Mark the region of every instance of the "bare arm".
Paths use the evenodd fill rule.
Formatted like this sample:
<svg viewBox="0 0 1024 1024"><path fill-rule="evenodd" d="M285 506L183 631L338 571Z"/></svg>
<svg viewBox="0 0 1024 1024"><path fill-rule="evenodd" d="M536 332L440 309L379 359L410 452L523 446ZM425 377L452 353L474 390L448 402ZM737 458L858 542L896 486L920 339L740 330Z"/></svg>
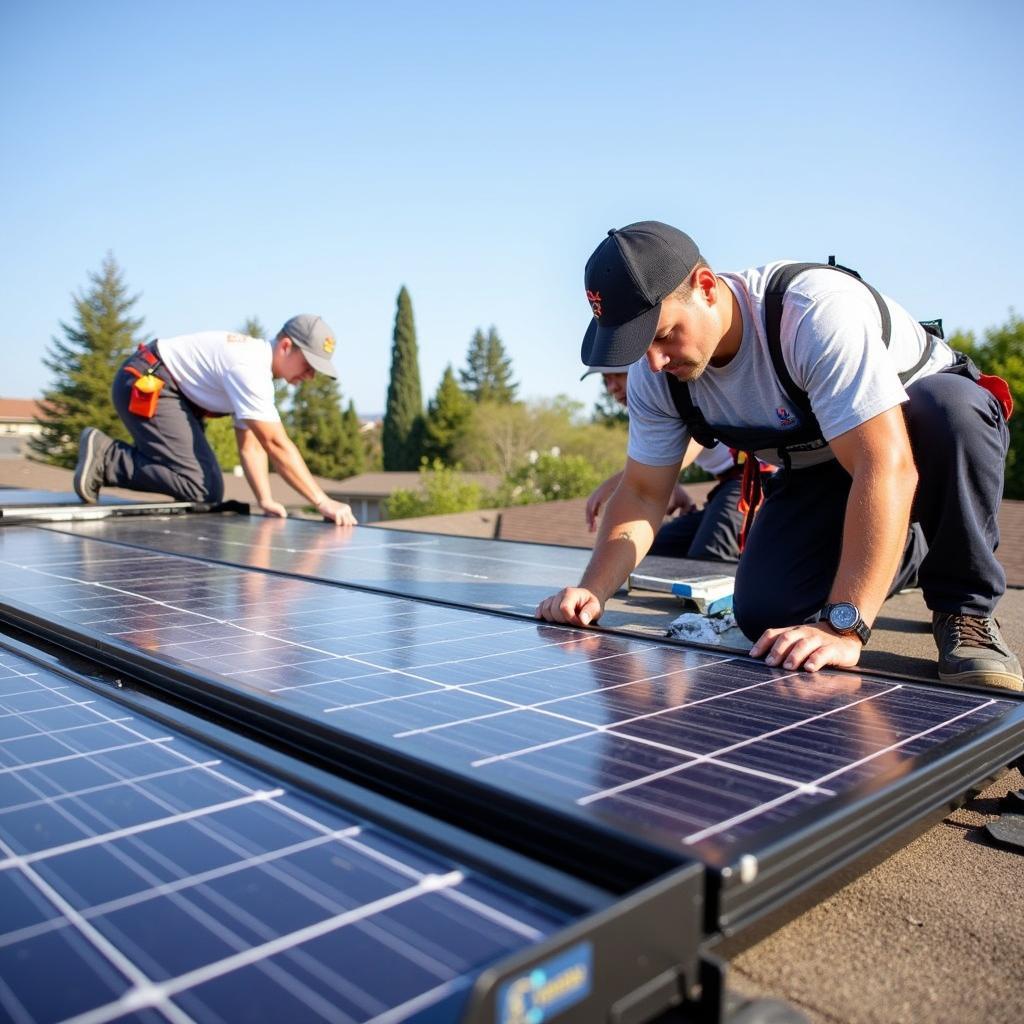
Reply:
<svg viewBox="0 0 1024 1024"><path fill-rule="evenodd" d="M281 422L247 420L248 433L252 434L284 480L313 505L324 518L339 525L354 525L356 520L347 504L331 500L316 483L309 471L300 453L285 431Z"/></svg>
<svg viewBox="0 0 1024 1024"><path fill-rule="evenodd" d="M597 522L602 508L614 492L623 476L624 470L614 474L601 483L588 497L585 508L585 515L589 532L595 532L597 528Z"/></svg>
<svg viewBox="0 0 1024 1024"><path fill-rule="evenodd" d="M917 479L917 474L901 408L897 407L877 416L830 442L834 454L853 479L845 513L840 561L829 596L829 602L847 601L857 605L866 624L871 625L888 593L903 553ZM768 663L815 671L827 665L851 667L858 662L862 646L855 636L838 636L825 623L767 630L751 649L752 656L765 656Z"/></svg>
<svg viewBox="0 0 1024 1024"><path fill-rule="evenodd" d="M666 506L679 472L679 464L651 468L628 458L622 478L607 507L591 559L578 587L569 587L543 600L537 608L536 617L552 621L585 626L599 619L605 603L645 555L663 518Z"/></svg>
<svg viewBox="0 0 1024 1024"><path fill-rule="evenodd" d="M241 465L246 479L260 507L265 514L284 518L288 515L284 507L273 499L270 485L267 454L251 430L235 427L235 436Z"/></svg>

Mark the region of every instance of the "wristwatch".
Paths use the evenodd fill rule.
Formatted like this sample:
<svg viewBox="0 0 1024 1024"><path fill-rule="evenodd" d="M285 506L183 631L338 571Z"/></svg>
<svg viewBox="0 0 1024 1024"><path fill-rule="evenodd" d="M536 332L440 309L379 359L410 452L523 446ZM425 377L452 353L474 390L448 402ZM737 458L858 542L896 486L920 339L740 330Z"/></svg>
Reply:
<svg viewBox="0 0 1024 1024"><path fill-rule="evenodd" d="M856 605L848 602L836 602L824 605L818 615L818 621L826 621L835 632L844 635L855 634L860 640L863 646L867 644L871 634L871 630L864 622Z"/></svg>

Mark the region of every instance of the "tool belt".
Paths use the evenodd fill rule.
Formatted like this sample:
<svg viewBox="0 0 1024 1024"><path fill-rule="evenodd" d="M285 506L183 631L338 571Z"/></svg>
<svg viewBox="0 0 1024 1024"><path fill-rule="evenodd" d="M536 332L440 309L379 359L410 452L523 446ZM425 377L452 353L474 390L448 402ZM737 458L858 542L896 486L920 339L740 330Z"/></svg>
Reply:
<svg viewBox="0 0 1024 1024"><path fill-rule="evenodd" d="M147 370L141 371L130 365L125 365L124 369L136 378L132 386L129 404L129 412L141 418L151 419L156 413L161 392L166 382L155 374L163 364L155 350L155 342L150 346L140 343L137 353L149 366Z"/></svg>

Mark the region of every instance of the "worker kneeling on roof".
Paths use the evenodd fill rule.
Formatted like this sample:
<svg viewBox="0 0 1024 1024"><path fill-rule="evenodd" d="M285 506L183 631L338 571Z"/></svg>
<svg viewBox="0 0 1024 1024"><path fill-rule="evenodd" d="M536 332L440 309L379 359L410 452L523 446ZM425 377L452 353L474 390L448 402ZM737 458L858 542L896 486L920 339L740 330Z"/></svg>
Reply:
<svg viewBox="0 0 1024 1024"><path fill-rule="evenodd" d="M330 499L316 483L300 453L285 431L274 402L274 379L296 384L319 373L337 377L331 358L335 347L334 334L321 317L304 313L288 320L272 342L220 330L159 339L139 347L117 372L112 389L113 406L133 437L134 445L115 441L94 427L82 431L74 480L75 490L84 501L94 504L103 485L166 494L178 500L215 503L222 500L224 487L221 471L202 427L205 418L232 414L242 469L264 514L285 517L286 509L272 498L267 456L283 479L331 522L348 526L356 522L349 505Z"/></svg>
<svg viewBox="0 0 1024 1024"><path fill-rule="evenodd" d="M581 582L541 601L536 615L549 621L587 625L599 619L605 603L644 556L660 524L689 440L720 442L781 467L764 485L764 497L750 524L736 578L734 609L739 626L755 641L750 654L787 669L855 666L885 597L917 581L932 614L941 680L1022 690L1021 664L1001 639L993 613L1006 585L995 551L1012 401L1004 381L980 374L971 361L942 343L939 323L918 324L904 309L840 266L780 262L736 273L714 273L689 235L653 220L610 231L587 262L584 284L593 315L583 346L589 366L628 366L629 442L627 467L605 513L595 550ZM744 487L748 507L759 505L761 476L751 471Z"/></svg>

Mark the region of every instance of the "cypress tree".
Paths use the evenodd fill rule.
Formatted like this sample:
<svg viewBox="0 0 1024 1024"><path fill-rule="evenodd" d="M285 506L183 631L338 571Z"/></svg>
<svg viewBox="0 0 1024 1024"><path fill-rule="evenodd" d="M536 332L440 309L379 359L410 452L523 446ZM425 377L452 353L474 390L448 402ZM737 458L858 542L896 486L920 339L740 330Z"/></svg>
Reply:
<svg viewBox="0 0 1024 1024"><path fill-rule="evenodd" d="M465 392L476 402L494 402L500 404L509 404L515 401L518 384L512 380L511 358L507 354L495 327L491 326L486 334L479 328L474 332L467 354L467 368L460 371L460 379Z"/></svg>
<svg viewBox="0 0 1024 1024"><path fill-rule="evenodd" d="M447 465L453 464L455 448L468 431L473 411L473 402L458 385L450 363L445 371L435 396L429 403L424 428L423 454L429 461L438 460Z"/></svg>
<svg viewBox="0 0 1024 1024"><path fill-rule="evenodd" d="M79 435L86 426L93 426L118 439L129 440L129 435L115 412L110 395L112 382L118 367L139 342L139 332L144 319L129 315L139 296L128 296L122 272L112 254L107 254L99 272L90 274L91 288L73 297L74 323L59 322L65 338L53 338L43 362L54 376L54 385L43 393L44 418L38 420L43 433L30 441L31 449L37 457L59 466L72 467L76 464Z"/></svg>
<svg viewBox="0 0 1024 1024"><path fill-rule="evenodd" d="M398 295L393 340L390 380L382 432L383 464L385 470L416 470L420 462L423 421L422 397L418 361L418 352L411 300L407 290L403 285Z"/></svg>

